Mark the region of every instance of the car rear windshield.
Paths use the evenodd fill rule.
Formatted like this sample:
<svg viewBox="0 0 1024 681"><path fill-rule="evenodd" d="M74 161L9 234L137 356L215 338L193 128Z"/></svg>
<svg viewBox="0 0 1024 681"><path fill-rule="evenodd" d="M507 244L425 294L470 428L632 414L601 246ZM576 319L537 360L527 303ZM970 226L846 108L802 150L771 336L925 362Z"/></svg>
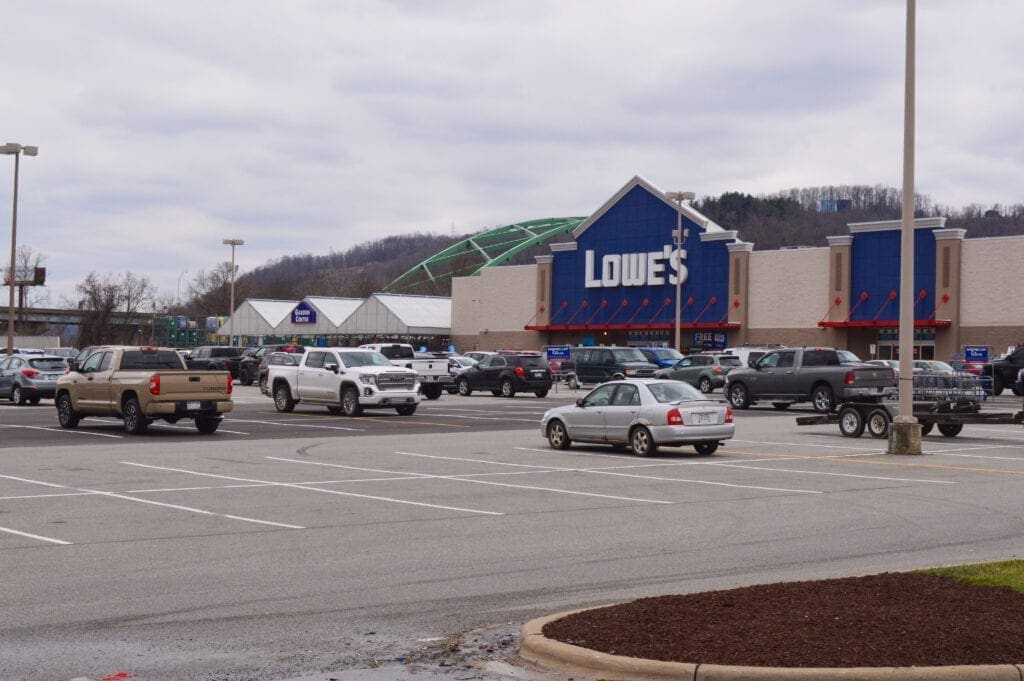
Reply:
<svg viewBox="0 0 1024 681"><path fill-rule="evenodd" d="M67 368L67 364L63 359L53 358L34 358L28 360L29 366L41 371L65 371Z"/></svg>
<svg viewBox="0 0 1024 681"><path fill-rule="evenodd" d="M719 362L721 366L730 366L737 367L742 365L738 357L729 355L724 355L719 357Z"/></svg>
<svg viewBox="0 0 1024 681"><path fill-rule="evenodd" d="M414 359L415 357L414 352L411 347L400 345L385 345L380 348L380 353L384 355L387 359Z"/></svg>
<svg viewBox="0 0 1024 681"><path fill-rule="evenodd" d="M707 398L694 387L686 383L678 381L667 381L647 384L647 387L658 402L663 403L692 400L702 400Z"/></svg>
<svg viewBox="0 0 1024 681"><path fill-rule="evenodd" d="M530 368L547 369L548 365L546 359L538 355L537 356L527 355L517 357L516 363L521 367Z"/></svg>
<svg viewBox="0 0 1024 681"><path fill-rule="evenodd" d="M211 349L211 357L233 357L238 356L246 349L242 347L215 347Z"/></svg>
<svg viewBox="0 0 1024 681"><path fill-rule="evenodd" d="M632 348L613 349L613 355L616 362L647 362L647 360L639 349Z"/></svg>
<svg viewBox="0 0 1024 681"><path fill-rule="evenodd" d="M158 351L125 350L122 356L120 370L179 370L184 369L180 356L174 350Z"/></svg>

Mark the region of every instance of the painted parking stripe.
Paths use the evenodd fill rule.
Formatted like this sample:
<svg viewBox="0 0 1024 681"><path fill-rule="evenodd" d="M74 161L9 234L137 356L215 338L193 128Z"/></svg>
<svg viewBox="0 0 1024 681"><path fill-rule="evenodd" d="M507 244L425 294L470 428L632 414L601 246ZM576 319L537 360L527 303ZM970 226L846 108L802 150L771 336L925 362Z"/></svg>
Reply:
<svg viewBox="0 0 1024 681"><path fill-rule="evenodd" d="M800 474L845 477L886 481L907 482L942 484L958 484L954 481L948 481L928 479L914 479L879 476L873 476L852 474L831 472L776 468L750 465L745 463L729 464L730 463L709 462L709 465L742 469L758 470L774 472L782 472Z"/></svg>
<svg viewBox="0 0 1024 681"><path fill-rule="evenodd" d="M52 543L60 545L72 545L72 542L57 539L40 535L33 534L4 527L0 527L0 532L3 532L24 537Z"/></svg>
<svg viewBox="0 0 1024 681"><path fill-rule="evenodd" d="M454 507L379 496L352 493L335 490L323 489L313 486L302 484L279 482L220 475L191 470L157 466L132 462L122 461L122 464L167 471L183 473L205 477L232 480L240 482L258 482L309 491L359 498L409 505L478 514L500 516L504 513L475 509Z"/></svg>
<svg viewBox="0 0 1024 681"><path fill-rule="evenodd" d="M290 420L286 422L260 420L238 419L225 419L235 423L248 423L279 426L296 426L308 428L315 428L336 430L362 432L366 429L360 428L354 428L338 426L330 426L315 424L302 423L297 420Z"/></svg>
<svg viewBox="0 0 1024 681"><path fill-rule="evenodd" d="M592 470L582 469L582 472L605 475L662 481L725 487L743 489L750 489L790 493L815 494L822 494L825 492L818 490L795 489L748 485L711 481L644 475L623 473L601 470Z"/></svg>
<svg viewBox="0 0 1024 681"><path fill-rule="evenodd" d="M86 435L121 439L123 436L88 431L76 429L70 429L47 427L9 424L0 424L0 427L13 428L18 428L71 434Z"/></svg>
<svg viewBox="0 0 1024 681"><path fill-rule="evenodd" d="M175 424L159 423L151 424L151 427L156 428L178 429L181 430L195 431L196 429L190 426L180 426ZM238 431L234 431L221 428L216 432L229 434L250 435L250 433Z"/></svg>

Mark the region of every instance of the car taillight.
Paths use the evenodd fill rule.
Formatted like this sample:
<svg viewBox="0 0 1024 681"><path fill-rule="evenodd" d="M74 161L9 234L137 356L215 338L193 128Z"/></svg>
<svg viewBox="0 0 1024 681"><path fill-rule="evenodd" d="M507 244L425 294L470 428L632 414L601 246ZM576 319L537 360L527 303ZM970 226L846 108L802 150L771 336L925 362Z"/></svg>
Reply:
<svg viewBox="0 0 1024 681"><path fill-rule="evenodd" d="M149 391L152 395L156 396L160 394L160 375L155 375L150 378L149 383Z"/></svg>
<svg viewBox="0 0 1024 681"><path fill-rule="evenodd" d="M37 369L25 368L21 369L21 373L26 377L32 378L39 375L41 373Z"/></svg>
<svg viewBox="0 0 1024 681"><path fill-rule="evenodd" d="M516 375L521 377L525 376L525 372L523 368L521 366L517 366L513 369Z"/></svg>
<svg viewBox="0 0 1024 681"><path fill-rule="evenodd" d="M854 384L855 380L855 376L853 371L848 371L845 375L845 384L850 385Z"/></svg>
<svg viewBox="0 0 1024 681"><path fill-rule="evenodd" d="M668 425L683 425L683 420L681 415L678 409L674 408L667 413L667 421Z"/></svg>
<svg viewBox="0 0 1024 681"><path fill-rule="evenodd" d="M718 365L714 365L713 368L713 372L717 374L719 374L723 373L723 371L722 367Z"/></svg>
<svg viewBox="0 0 1024 681"><path fill-rule="evenodd" d="M233 380L230 374L226 377L227 383L227 392L230 396L233 392Z"/></svg>
<svg viewBox="0 0 1024 681"><path fill-rule="evenodd" d="M725 419L725 424L733 423L733 419L734 413L731 407L727 407Z"/></svg>

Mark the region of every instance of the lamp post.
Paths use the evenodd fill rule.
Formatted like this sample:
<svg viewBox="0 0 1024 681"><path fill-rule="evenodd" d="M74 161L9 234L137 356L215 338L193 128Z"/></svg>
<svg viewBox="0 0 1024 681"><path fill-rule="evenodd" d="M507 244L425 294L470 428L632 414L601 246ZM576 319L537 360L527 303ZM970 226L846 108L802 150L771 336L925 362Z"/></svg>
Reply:
<svg viewBox="0 0 1024 681"><path fill-rule="evenodd" d="M682 201L687 200L692 200L696 197L694 192L667 192L666 197L670 200L676 202L677 212L677 227L673 234L676 246L676 276L675 311L675 335L674 346L677 351L681 349L681 291L682 279L680 275L682 267L682 251L683 241L688 235L688 230L682 230Z"/></svg>
<svg viewBox="0 0 1024 681"><path fill-rule="evenodd" d="M10 268L8 273L9 299L7 338L7 354L13 354L14 345L15 299L16 235L18 194L18 185L20 161L20 155L34 156L38 155L38 146L26 146L16 143L7 143L0 147L0 154L13 155L15 161L14 172L12 220L11 237Z"/></svg>
<svg viewBox="0 0 1024 681"><path fill-rule="evenodd" d="M235 247L244 245L244 240L240 239L223 239L222 244L231 246L231 271L229 325L229 345L234 346L234 323L233 315L235 306L234 301L235 275Z"/></svg>
<svg viewBox="0 0 1024 681"><path fill-rule="evenodd" d="M177 279L177 288L176 292L175 305L180 304L180 287L181 279L188 271L187 269L183 270Z"/></svg>

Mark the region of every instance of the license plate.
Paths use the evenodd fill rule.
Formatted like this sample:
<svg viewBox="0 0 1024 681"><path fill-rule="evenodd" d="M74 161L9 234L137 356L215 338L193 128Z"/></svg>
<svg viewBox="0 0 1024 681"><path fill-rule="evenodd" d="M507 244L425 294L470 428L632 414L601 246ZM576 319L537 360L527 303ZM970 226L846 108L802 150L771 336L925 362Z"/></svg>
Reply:
<svg viewBox="0 0 1024 681"><path fill-rule="evenodd" d="M199 410L201 407L201 401L186 401L186 410Z"/></svg>
<svg viewBox="0 0 1024 681"><path fill-rule="evenodd" d="M56 380L60 377L59 376L58 374L50 374L45 376L45 380Z"/></svg>
<svg viewBox="0 0 1024 681"><path fill-rule="evenodd" d="M694 423L697 425L713 424L715 420L713 413L695 413L694 416Z"/></svg>
<svg viewBox="0 0 1024 681"><path fill-rule="evenodd" d="M532 374L535 378L539 378L543 377L544 373L543 371L533 371Z"/></svg>

